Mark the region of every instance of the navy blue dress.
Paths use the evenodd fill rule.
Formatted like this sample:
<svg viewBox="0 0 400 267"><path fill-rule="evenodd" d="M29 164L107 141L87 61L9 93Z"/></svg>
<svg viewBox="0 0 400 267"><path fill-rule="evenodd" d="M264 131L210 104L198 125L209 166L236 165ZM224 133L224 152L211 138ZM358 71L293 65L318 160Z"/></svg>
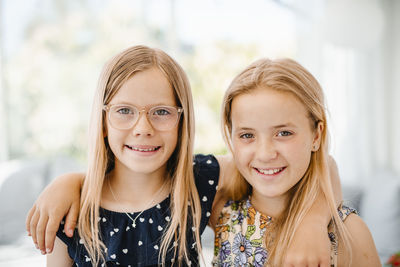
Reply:
<svg viewBox="0 0 400 267"><path fill-rule="evenodd" d="M133 267L150 266L159 266L158 258L159 254L162 235L170 219L170 197L153 207L144 211L136 221L136 227L133 227L131 219L124 213L116 212L100 208L99 220L100 224L100 234L107 249L105 254L106 264L101 264L98 266L129 266ZM201 235L208 223L211 212L212 205L216 192L219 176L219 166L215 157L211 155L196 155L194 159L194 174L196 185L198 191L202 209L200 230ZM89 267L93 266L81 239L78 234L77 230L75 230L74 237L70 238L65 235L62 222L56 236L61 239L68 247L68 254L73 260L76 266L85 267ZM191 227L187 234L187 245L191 262L191 266L199 266L198 254ZM173 250L167 253L165 265L170 267L174 261L177 262L177 259L173 259ZM135 218L140 212L130 213L132 218Z"/></svg>

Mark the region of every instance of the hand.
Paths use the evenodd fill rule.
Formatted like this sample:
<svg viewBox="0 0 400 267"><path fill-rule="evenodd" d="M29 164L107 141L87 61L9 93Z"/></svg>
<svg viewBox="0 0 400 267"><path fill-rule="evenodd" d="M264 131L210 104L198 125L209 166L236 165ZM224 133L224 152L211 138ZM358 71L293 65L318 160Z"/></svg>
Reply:
<svg viewBox="0 0 400 267"><path fill-rule="evenodd" d="M76 225L79 212L80 198L80 190L82 177L82 174L66 174L57 178L45 188L45 189L40 195L29 212L26 219L26 228L28 233L32 238L37 248L41 250L42 254L51 253L53 249L55 237L61 221L66 214L67 214L65 221L64 230L68 237L72 237Z"/></svg>
<svg viewBox="0 0 400 267"><path fill-rule="evenodd" d="M293 241L287 251L283 264L284 267L330 267L330 256L331 244L328 235L327 226L324 220L319 221L321 222L311 221L307 222L307 218L305 218L295 233Z"/></svg>

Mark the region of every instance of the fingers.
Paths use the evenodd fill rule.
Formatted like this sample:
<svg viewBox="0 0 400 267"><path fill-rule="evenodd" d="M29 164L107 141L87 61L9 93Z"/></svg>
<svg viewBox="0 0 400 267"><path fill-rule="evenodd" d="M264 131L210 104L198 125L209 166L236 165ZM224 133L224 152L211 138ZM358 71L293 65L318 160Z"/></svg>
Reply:
<svg viewBox="0 0 400 267"><path fill-rule="evenodd" d="M36 208L31 218L30 223L30 231L32 239L37 249L38 248L39 248L37 241L36 231L36 227L38 223L40 215L39 209L38 211Z"/></svg>
<svg viewBox="0 0 400 267"><path fill-rule="evenodd" d="M45 233L47 225L48 219L49 219L47 214L44 213L40 214L40 215L36 229L36 236L37 244L40 250L43 255L46 254L45 241Z"/></svg>
<svg viewBox="0 0 400 267"><path fill-rule="evenodd" d="M73 236L73 232L76 226L79 213L79 202L74 202L71 206L69 211L66 217L65 221L64 230L67 236L71 237Z"/></svg>
<svg viewBox="0 0 400 267"><path fill-rule="evenodd" d="M47 224L45 235L45 241L46 253L50 253L53 251L56 234L58 230L59 226L59 222L60 220L61 219L50 216L48 221Z"/></svg>
<svg viewBox="0 0 400 267"><path fill-rule="evenodd" d="M29 211L26 218L25 225L26 223L26 229L29 237L30 235L31 237L31 233L30 226L33 215L34 214L36 210L36 206L34 205Z"/></svg>

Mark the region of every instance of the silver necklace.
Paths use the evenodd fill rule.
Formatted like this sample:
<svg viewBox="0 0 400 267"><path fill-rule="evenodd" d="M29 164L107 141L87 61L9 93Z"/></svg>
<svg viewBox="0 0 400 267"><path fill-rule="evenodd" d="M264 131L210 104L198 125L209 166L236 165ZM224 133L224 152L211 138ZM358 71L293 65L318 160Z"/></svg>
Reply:
<svg viewBox="0 0 400 267"><path fill-rule="evenodd" d="M124 212L131 221L132 219L132 227L135 228L136 226L136 221L143 212L149 208L150 208L153 203L154 199L158 197L158 196L162 191L166 183L165 181L162 186L155 194L153 198L151 200L139 214L134 218L132 218L125 210ZM107 179L108 181L108 185L111 193L114 199L117 203L119 203L118 198L117 200L116 196L115 196L110 183L109 179Z"/></svg>

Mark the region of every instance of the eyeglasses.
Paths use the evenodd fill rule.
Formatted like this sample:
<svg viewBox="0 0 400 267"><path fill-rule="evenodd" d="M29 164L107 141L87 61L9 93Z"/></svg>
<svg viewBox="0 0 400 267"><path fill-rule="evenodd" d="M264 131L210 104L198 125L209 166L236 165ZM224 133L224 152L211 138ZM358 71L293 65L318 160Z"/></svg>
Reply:
<svg viewBox="0 0 400 267"><path fill-rule="evenodd" d="M140 110L136 107L131 105L119 104L115 104L113 105L104 105L102 109L108 112L108 120L112 127L116 129L122 130L131 129L137 122L142 112L145 112L148 120L151 124L154 129L161 131L166 131L170 130L175 127L184 109L180 107L168 106L156 106L149 108L143 108Z"/></svg>

